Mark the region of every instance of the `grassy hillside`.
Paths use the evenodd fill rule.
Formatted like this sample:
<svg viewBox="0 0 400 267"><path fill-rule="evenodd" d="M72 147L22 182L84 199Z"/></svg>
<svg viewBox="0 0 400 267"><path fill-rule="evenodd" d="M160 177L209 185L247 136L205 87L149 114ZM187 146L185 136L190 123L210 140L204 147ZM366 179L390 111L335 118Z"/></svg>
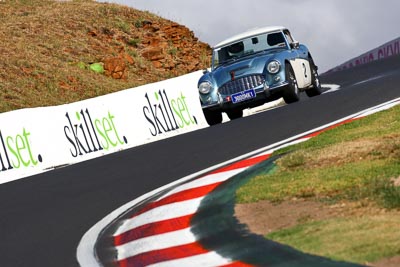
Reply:
<svg viewBox="0 0 400 267"><path fill-rule="evenodd" d="M0 113L22 108L63 104L97 96L161 80L205 68L209 64L210 46L200 42L188 28L149 13L118 5L91 1L54 1L38 0L12 1L0 1ZM101 69L108 66L113 69L99 73L89 70L94 66Z"/></svg>
<svg viewBox="0 0 400 267"><path fill-rule="evenodd" d="M400 228L400 107L393 108L341 126L323 133L305 142L276 151L275 155L279 156L274 172L264 173L252 178L248 183L237 191L237 199L239 203L272 203L268 206L269 211L280 208L284 202L286 214L295 214L301 205L319 204L320 208L316 210L305 210L298 216L294 225L287 227L282 223L283 227L262 233L266 238L290 245L302 251L335 259L366 264L388 258L396 265L388 265L387 261L372 266L400 266L400 234L396 229ZM272 220L286 220L281 217L273 217ZM259 204L258 209L264 208Z"/></svg>

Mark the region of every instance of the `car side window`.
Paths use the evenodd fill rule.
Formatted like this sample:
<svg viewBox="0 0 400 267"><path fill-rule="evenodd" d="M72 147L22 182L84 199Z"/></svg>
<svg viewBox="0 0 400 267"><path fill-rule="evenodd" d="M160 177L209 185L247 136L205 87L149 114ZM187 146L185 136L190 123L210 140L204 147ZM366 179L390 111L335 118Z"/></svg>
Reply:
<svg viewBox="0 0 400 267"><path fill-rule="evenodd" d="M294 41L294 40L289 31L287 30L285 30L284 33L286 37L287 41L288 39L289 44L293 43Z"/></svg>

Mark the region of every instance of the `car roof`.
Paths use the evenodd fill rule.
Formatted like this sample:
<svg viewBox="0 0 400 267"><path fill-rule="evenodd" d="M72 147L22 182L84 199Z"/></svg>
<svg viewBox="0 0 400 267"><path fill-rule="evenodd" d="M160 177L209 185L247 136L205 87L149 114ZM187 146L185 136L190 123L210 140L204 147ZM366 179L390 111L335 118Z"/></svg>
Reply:
<svg viewBox="0 0 400 267"><path fill-rule="evenodd" d="M272 32L281 31L286 29L286 27L280 26L270 26L268 27L264 27L252 29L242 33L238 34L227 39L221 42L214 46L214 49L217 48L221 47L239 40L249 37L258 35L264 33Z"/></svg>

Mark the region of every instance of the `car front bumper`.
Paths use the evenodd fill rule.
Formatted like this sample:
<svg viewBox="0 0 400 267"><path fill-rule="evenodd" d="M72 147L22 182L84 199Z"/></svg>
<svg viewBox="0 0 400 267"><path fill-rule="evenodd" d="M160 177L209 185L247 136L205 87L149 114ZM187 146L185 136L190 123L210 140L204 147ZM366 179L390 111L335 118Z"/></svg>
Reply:
<svg viewBox="0 0 400 267"><path fill-rule="evenodd" d="M263 86L254 89L256 93L256 97L242 102L237 103L233 103L231 99L232 99L231 95L222 95L218 94L218 100L212 100L206 101L204 96L200 98L203 109L216 110L224 111L226 110L251 108L262 105L267 102L273 101L281 97L283 90L288 86L288 82L284 81L274 85L273 87L266 88Z"/></svg>

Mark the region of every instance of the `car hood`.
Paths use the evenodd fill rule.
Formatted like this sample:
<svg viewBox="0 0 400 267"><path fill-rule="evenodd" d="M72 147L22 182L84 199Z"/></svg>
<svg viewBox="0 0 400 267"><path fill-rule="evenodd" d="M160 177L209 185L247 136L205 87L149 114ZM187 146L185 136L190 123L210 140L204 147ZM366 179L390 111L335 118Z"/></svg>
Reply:
<svg viewBox="0 0 400 267"><path fill-rule="evenodd" d="M269 54L262 54L255 57L249 57L237 60L218 67L218 68L213 71L211 75L216 84L218 88L224 84L229 81L234 77L235 79L253 74L260 74L264 73L265 65L271 61L274 57L275 53Z"/></svg>

